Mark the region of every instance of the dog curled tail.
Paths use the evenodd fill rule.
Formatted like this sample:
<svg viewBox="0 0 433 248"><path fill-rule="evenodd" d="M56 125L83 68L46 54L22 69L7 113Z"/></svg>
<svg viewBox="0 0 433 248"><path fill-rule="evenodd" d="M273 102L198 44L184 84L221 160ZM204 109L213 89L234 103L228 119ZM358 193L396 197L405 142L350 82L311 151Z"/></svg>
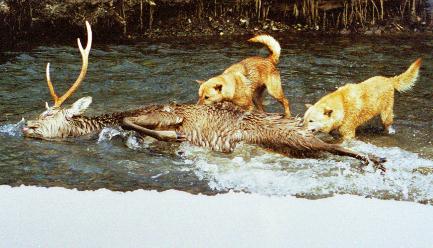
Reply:
<svg viewBox="0 0 433 248"><path fill-rule="evenodd" d="M393 84L395 89L400 92L404 92L410 90L415 83L418 77L419 71L419 69L422 63L422 59L418 58L415 62L413 62L409 68L403 73L393 78Z"/></svg>
<svg viewBox="0 0 433 248"><path fill-rule="evenodd" d="M278 63L280 55L281 49L280 45L272 36L268 35L258 35L248 40L250 42L254 42L261 43L267 46L271 53L268 58L275 65Z"/></svg>

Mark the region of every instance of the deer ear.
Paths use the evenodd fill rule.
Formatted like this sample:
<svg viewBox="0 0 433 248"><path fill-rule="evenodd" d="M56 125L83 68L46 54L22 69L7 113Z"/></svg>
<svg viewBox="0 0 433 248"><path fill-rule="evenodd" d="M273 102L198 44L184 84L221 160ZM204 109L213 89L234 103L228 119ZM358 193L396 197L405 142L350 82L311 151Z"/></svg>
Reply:
<svg viewBox="0 0 433 248"><path fill-rule="evenodd" d="M92 102L92 97L88 96L89 97L84 97L78 100L72 104L71 108L68 109L68 114L70 117L79 115L83 114Z"/></svg>
<svg viewBox="0 0 433 248"><path fill-rule="evenodd" d="M198 84L202 84L206 81L202 80L195 80L195 82L197 82Z"/></svg>
<svg viewBox="0 0 433 248"><path fill-rule="evenodd" d="M325 107L324 111L324 115L328 115L326 116L331 117L333 110L328 107Z"/></svg>
<svg viewBox="0 0 433 248"><path fill-rule="evenodd" d="M222 86L223 88L222 84L218 84L216 85L215 85L214 89L219 92L223 91L222 90Z"/></svg>
<svg viewBox="0 0 433 248"><path fill-rule="evenodd" d="M305 105L307 109L313 106L312 104L307 104L309 103L305 104Z"/></svg>

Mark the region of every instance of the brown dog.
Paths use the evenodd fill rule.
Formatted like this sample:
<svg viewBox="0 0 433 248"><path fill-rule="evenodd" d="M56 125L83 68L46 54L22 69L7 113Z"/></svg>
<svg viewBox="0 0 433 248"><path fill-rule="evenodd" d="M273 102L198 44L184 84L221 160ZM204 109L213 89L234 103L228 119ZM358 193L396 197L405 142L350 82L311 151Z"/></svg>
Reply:
<svg viewBox="0 0 433 248"><path fill-rule="evenodd" d="M350 139L355 137L355 132L356 128L379 114L386 131L391 134L395 132L392 127L393 119L394 91L404 92L408 90L413 86L417 79L422 60L418 59L403 73L394 77L387 77L379 76L373 77L359 84L348 84L327 95L322 98L314 105L309 107L304 116L304 124L312 131L321 131L327 133L333 130L338 130L343 139Z"/></svg>
<svg viewBox="0 0 433 248"><path fill-rule="evenodd" d="M266 88L268 93L283 105L286 118L291 116L289 104L288 100L285 98L281 83L280 75L276 65L279 59L281 49L279 43L272 37L268 35L258 35L248 41L253 42L265 44L272 53L266 58L256 56L245 59L238 63L232 65L221 74L206 81L196 80L200 84L198 104L211 104L223 101L229 101L250 111L255 105L259 111L264 111L263 102L263 93Z"/></svg>

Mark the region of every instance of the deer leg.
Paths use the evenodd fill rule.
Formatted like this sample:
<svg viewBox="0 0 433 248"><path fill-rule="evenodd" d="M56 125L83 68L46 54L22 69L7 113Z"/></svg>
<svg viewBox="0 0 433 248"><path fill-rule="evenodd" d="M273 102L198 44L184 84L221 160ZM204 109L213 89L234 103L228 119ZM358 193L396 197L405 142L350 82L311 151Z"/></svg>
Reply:
<svg viewBox="0 0 433 248"><path fill-rule="evenodd" d="M386 168L384 167L382 163L386 162L386 158L380 158L373 155L365 155L351 150L335 144L329 144L325 143L326 145L323 150L336 155L343 156L347 156L355 158L362 161L367 165L370 161L374 163L375 168L379 169L384 172L386 172Z"/></svg>
<svg viewBox="0 0 433 248"><path fill-rule="evenodd" d="M136 121L142 119L138 117L127 117L123 119L123 125L130 128L143 134L154 138L161 141L174 142L172 141L178 142L182 142L186 140L186 138L184 135L173 130L161 131L154 130L146 128L140 125L144 123L141 121Z"/></svg>

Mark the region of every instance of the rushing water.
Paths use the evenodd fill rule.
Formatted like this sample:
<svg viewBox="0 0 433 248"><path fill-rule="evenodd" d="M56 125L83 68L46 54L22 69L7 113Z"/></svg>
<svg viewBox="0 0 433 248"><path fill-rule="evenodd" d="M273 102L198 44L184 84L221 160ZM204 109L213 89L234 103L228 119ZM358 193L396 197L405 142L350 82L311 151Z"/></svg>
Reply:
<svg viewBox="0 0 433 248"><path fill-rule="evenodd" d="M423 174L416 171L420 167L433 168L433 74L433 44L430 37L371 37L352 39L346 37L334 38L305 36L301 37L279 37L283 50L279 66L285 91L295 114L303 115L305 103L313 103L325 94L346 83L361 81L375 75L393 75L401 73L419 56L424 58L421 75L415 87L409 92L395 95L395 135L386 135L381 132L379 122L375 120L360 130L358 140L343 144L359 151L377 154L388 158L386 175L368 169L363 172L357 169L359 162L349 158L327 155L319 159L293 159L270 153L251 145L242 145L232 154L221 154L186 144L170 144L149 140L139 145L134 138L113 129L105 129L98 139L77 139L60 142L50 142L23 138L20 131L20 120L34 118L44 110L44 102L51 100L45 83L45 64L51 61L51 73L57 92L64 92L75 79L81 65L77 47L61 46L39 46L30 51L2 53L0 70L0 184L17 185L61 186L69 188L88 189L108 188L114 190L126 191L140 188L165 190L174 188L190 192L210 194L223 191L234 190L274 195L297 195L311 198L324 197L337 193L346 193L386 199L394 199L433 203L433 174ZM130 109L149 103L184 102L196 102L198 86L194 79L206 79L223 71L227 66L248 56L259 54L266 56L266 50L239 40L219 40L192 42L187 40L165 43L141 43L133 45L94 45L90 58L90 65L85 83L67 103L90 94L94 100L87 114L95 114ZM269 111L282 111L280 105L269 96L265 102Z"/></svg>

